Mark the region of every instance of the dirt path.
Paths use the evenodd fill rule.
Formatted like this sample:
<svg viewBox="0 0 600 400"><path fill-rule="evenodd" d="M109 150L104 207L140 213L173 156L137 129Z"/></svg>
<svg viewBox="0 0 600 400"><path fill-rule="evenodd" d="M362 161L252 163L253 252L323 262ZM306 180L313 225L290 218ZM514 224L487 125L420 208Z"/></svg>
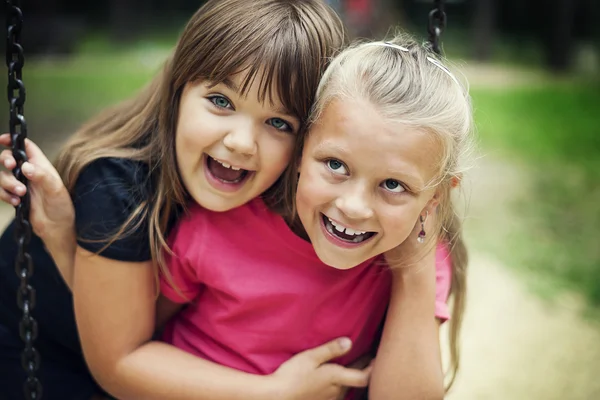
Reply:
<svg viewBox="0 0 600 400"><path fill-rule="evenodd" d="M447 399L518 400L540 399L551 400L585 400L600 399L600 379L596 376L600 368L600 323L585 320L576 301L555 301L551 304L540 299L514 271L480 250L475 246L471 246L471 260L468 281L468 301L463 330L461 374ZM467 239L484 229L489 233L493 229L495 241L510 233L511 224L516 222L507 209L508 200L520 191L527 190L528 184L520 173L519 166L506 163L489 155L479 160L477 168L468 177L466 191L471 196L467 224Z"/></svg>
<svg viewBox="0 0 600 400"><path fill-rule="evenodd" d="M482 254L474 254L469 277L469 301L464 323L462 369L455 387L447 399L524 400L534 399L557 400L584 400L600 399L600 381L597 376L600 366L600 326L584 321L571 307L545 304L532 294L502 265Z"/></svg>

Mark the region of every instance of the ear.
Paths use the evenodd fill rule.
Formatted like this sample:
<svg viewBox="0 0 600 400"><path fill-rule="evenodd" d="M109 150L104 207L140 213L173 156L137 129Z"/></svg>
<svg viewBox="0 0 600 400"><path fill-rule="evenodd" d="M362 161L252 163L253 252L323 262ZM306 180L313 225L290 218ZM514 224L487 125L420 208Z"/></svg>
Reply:
<svg viewBox="0 0 600 400"><path fill-rule="evenodd" d="M460 173L451 178L450 183L451 190L452 189L457 188L462 183L463 175L464 174Z"/></svg>
<svg viewBox="0 0 600 400"><path fill-rule="evenodd" d="M437 188L432 198L428 201L423 210L423 214L426 211L430 213L430 214L434 213L440 203L440 192Z"/></svg>

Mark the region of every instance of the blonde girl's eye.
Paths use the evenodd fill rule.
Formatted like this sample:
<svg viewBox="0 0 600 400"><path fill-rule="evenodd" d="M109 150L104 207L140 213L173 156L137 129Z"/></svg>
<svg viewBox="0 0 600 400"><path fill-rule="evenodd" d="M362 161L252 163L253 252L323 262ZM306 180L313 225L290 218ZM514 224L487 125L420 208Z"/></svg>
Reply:
<svg viewBox="0 0 600 400"><path fill-rule="evenodd" d="M402 185L401 183L396 180L392 179L387 179L382 183L382 187L388 191L394 193L400 193L405 191L406 190Z"/></svg>
<svg viewBox="0 0 600 400"><path fill-rule="evenodd" d="M330 159L326 161L327 168L331 171L337 174L348 174L347 169L344 164L340 161L336 159Z"/></svg>

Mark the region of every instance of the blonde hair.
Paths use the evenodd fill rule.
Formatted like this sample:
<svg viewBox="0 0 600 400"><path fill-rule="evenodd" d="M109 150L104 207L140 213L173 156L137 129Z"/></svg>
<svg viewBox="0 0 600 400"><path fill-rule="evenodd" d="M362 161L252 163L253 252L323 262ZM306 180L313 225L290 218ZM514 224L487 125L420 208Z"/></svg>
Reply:
<svg viewBox="0 0 600 400"><path fill-rule="evenodd" d="M181 35L173 53L166 62L163 69L147 87L131 99L106 110L79 129L64 146L57 159L56 166L67 188L72 192L78 177L87 165L101 158L112 157L136 160L148 165L154 190L132 213L127 222L110 238L106 238L109 244L147 221L149 226L148 235L152 259L162 272L169 276L164 264L161 249L167 249L165 234L170 217L178 205L184 206L187 194L177 170L174 142L181 94L186 83L198 80L207 80L218 84L233 73L244 72L245 78L240 90L245 94L255 80L260 84L260 100L270 100L271 93L276 93L288 111L299 118L302 124L306 123L319 81L331 55L344 44L343 26L338 16L320 0L305 0L300 2L287 0L208 0L191 18Z"/></svg>
<svg viewBox="0 0 600 400"><path fill-rule="evenodd" d="M446 389L452 385L459 367L459 334L465 308L467 252L462 237L461 221L455 212L450 195L451 188L461 177L467 166L463 161L468 160L472 147L473 117L471 103L467 88L448 70L436 55L407 35L398 35L392 39L384 42L355 43L336 56L324 74L317 91L317 97L311 117L312 123L318 119L327 105L333 100L357 99L366 100L376 107L381 116L387 120L404 124L432 134L442 149L436 174L429 187L435 187L440 201L436 215L437 227L432 236L448 243L452 267L451 297L452 301L452 317L449 328L450 350L450 379ZM297 179L296 168L286 175L291 189L285 197L293 200ZM302 143L298 143L292 166L297 165L302 153ZM290 199L287 209L287 217L293 220L295 212L294 205ZM429 240L431 246L436 244L436 240ZM431 250L424 245L423 252Z"/></svg>

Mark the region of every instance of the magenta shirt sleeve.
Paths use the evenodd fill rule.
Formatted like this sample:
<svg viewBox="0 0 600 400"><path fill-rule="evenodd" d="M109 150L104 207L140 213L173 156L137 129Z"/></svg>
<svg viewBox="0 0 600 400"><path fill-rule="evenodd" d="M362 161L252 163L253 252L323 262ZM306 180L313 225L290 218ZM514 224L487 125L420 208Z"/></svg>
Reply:
<svg viewBox="0 0 600 400"><path fill-rule="evenodd" d="M201 286L197 274L197 269L200 264L199 256L200 246L193 246L195 239L196 241L199 226L194 223L196 219L186 219L180 221L171 234L168 241L172 254L164 251L165 264L171 276L170 280L163 271L160 275L160 290L162 294L170 300L176 303L187 303L196 298L200 291Z"/></svg>
<svg viewBox="0 0 600 400"><path fill-rule="evenodd" d="M436 251L436 295L435 316L443 322L450 319L450 312L447 302L450 290L452 275L452 265L451 258L447 242L443 242L438 245Z"/></svg>

